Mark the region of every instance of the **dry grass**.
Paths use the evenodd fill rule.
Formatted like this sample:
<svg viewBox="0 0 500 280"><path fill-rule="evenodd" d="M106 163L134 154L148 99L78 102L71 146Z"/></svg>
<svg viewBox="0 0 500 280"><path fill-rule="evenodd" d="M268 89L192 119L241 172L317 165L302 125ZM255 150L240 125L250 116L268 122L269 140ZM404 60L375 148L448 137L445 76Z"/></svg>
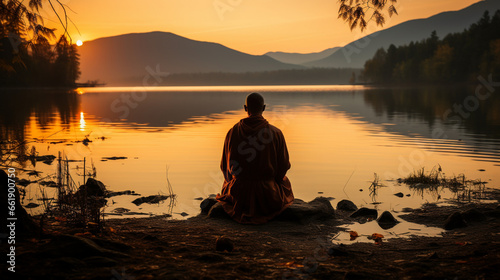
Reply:
<svg viewBox="0 0 500 280"><path fill-rule="evenodd" d="M441 189L450 189L455 195L456 200L460 202L471 202L471 201L484 198L484 195L487 183L479 179L473 180L467 179L464 174L455 175L450 178L446 177L440 165L433 168L430 172L425 172L424 168L415 171L408 176L399 180L399 182L407 185L418 194L423 196L425 192L427 192L438 196Z"/></svg>
<svg viewBox="0 0 500 280"><path fill-rule="evenodd" d="M372 199L372 201L376 201L376 198L378 193L378 189L383 186L380 182L380 181L379 177L377 173L374 173L374 179L371 184L369 188L370 192L370 194L369 194Z"/></svg>

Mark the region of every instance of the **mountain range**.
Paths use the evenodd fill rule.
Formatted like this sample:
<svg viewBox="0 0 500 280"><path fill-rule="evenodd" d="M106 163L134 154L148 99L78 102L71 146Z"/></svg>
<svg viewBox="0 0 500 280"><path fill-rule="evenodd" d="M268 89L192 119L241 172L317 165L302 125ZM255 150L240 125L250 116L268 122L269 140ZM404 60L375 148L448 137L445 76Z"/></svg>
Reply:
<svg viewBox="0 0 500 280"><path fill-rule="evenodd" d="M264 54L271 57L277 60L285 63L294 64L303 64L305 63L323 59L331 55L342 47L333 47L320 52L310 53L299 53L277 52L269 52Z"/></svg>
<svg viewBox="0 0 500 280"><path fill-rule="evenodd" d="M303 54L279 52L269 52L264 55L251 55L227 47L217 43L196 41L168 32L135 33L101 38L85 42L79 49L81 63L80 67L82 74L79 81L98 80L109 85L138 85L152 75L166 75L176 73L200 73L219 72L234 73L255 72L294 69L306 69L311 67L328 68L362 68L367 60L371 58L379 48L387 48L391 44L398 46L421 40L429 37L434 30L441 39L449 33L460 32L479 20L485 11L490 11L491 14L500 9L500 0L486 0L474 4L461 10L441 13L428 18L408 21L381 31L373 33L342 47L335 47L316 53ZM154 81L150 79L149 86Z"/></svg>
<svg viewBox="0 0 500 280"><path fill-rule="evenodd" d="M419 41L429 37L434 30L441 39L448 34L457 32L461 32L472 24L477 22L481 18L485 11L489 11L491 16L495 11L500 9L500 0L487 0L476 3L461 10L441 13L425 19L411 20L402 23L387 29L373 33L351 43L341 48L331 55L325 58L318 60L308 62L301 64L310 67L339 67L362 68L367 60L372 58L377 50L381 48L387 48L392 44L398 46L408 44L412 41Z"/></svg>
<svg viewBox="0 0 500 280"><path fill-rule="evenodd" d="M152 32L148 33L137 33L101 38L87 42L79 48L79 52L81 56L81 81L94 80L98 79L109 85L122 85L129 84L129 81L140 81L149 76L160 75L171 73L238 72L252 72L305 68L301 66L283 63L264 55L258 56L240 52L216 43L196 41L167 32ZM155 82L151 80L149 85Z"/></svg>

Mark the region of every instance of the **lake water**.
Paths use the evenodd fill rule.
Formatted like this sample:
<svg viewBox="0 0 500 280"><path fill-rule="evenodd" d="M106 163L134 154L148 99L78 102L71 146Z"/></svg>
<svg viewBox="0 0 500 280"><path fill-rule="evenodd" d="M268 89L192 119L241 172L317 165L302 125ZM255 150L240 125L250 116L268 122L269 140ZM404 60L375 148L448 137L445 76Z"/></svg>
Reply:
<svg viewBox="0 0 500 280"><path fill-rule="evenodd" d="M416 208L427 202L439 202L455 198L455 194L446 189L422 193L397 184L396 180L422 167L429 171L440 164L446 176L465 174L467 178L485 181L487 187L500 188L500 98L497 92L489 92L485 86L479 91L475 88L370 88L362 86L233 86L227 87L86 88L63 92L48 90L17 90L2 93L0 124L3 154L8 153L9 141L28 141L20 149L34 146L39 155L57 155L61 151L70 159L77 160L86 159L87 167L94 164L98 178L112 191L132 190L143 195L166 193L166 172L177 198L173 216L178 219L183 211L191 216L198 214L200 201L195 199L219 192L223 180L219 167L225 134L236 122L245 117L243 106L245 96L254 91L262 93L268 106L263 116L283 131L288 145L292 167L288 173L296 197L308 201L318 196L333 197L332 205L343 199L349 199L358 204L397 212L406 207ZM137 197L124 195L111 198L105 211L109 213L119 206L133 211L159 214L168 212L168 203L136 206L130 202ZM42 171L41 177L56 173L56 164L37 163L35 168L27 161L21 168ZM81 162L69 163L73 178L79 185L83 182ZM30 184L25 204L36 201L40 194L38 185ZM370 195L369 188L375 173L385 187L379 188L376 198ZM18 169L19 178L35 179ZM127 159L109 160L104 158L117 156ZM85 145L81 142L86 136L91 142ZM393 195L401 191L405 196L401 198Z"/></svg>

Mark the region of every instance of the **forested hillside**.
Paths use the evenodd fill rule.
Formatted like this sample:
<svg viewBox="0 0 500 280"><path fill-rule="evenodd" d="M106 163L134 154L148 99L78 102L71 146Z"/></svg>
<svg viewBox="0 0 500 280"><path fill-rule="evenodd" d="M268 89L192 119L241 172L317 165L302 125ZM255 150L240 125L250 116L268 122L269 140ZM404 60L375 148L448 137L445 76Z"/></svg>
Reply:
<svg viewBox="0 0 500 280"><path fill-rule="evenodd" d="M55 44L53 43L56 38L54 33L55 29L51 29L44 26L43 18L39 12L42 8L42 1L34 0L24 2L19 0L0 1L0 86L14 86L18 87L33 86L73 86L80 75L79 66L79 56L75 45L70 42L65 33L59 38Z"/></svg>
<svg viewBox="0 0 500 280"><path fill-rule="evenodd" d="M434 31L429 38L418 42L412 42L408 45L398 47L391 45L387 50L379 49L373 57L365 63L364 72L365 80L376 83L447 83L475 81L478 75L491 76L498 78L500 74L500 11L497 11L492 18L487 11L480 20L462 32L448 35L440 40Z"/></svg>

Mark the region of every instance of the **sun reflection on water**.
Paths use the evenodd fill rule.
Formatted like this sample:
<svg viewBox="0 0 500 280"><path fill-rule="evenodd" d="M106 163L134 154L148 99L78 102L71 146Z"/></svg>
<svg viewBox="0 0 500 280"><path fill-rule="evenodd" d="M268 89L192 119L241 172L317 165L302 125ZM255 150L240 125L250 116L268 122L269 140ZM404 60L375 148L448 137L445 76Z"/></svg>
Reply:
<svg viewBox="0 0 500 280"><path fill-rule="evenodd" d="M84 113L82 112L80 112L80 131L85 131L86 123L85 119L84 118Z"/></svg>

